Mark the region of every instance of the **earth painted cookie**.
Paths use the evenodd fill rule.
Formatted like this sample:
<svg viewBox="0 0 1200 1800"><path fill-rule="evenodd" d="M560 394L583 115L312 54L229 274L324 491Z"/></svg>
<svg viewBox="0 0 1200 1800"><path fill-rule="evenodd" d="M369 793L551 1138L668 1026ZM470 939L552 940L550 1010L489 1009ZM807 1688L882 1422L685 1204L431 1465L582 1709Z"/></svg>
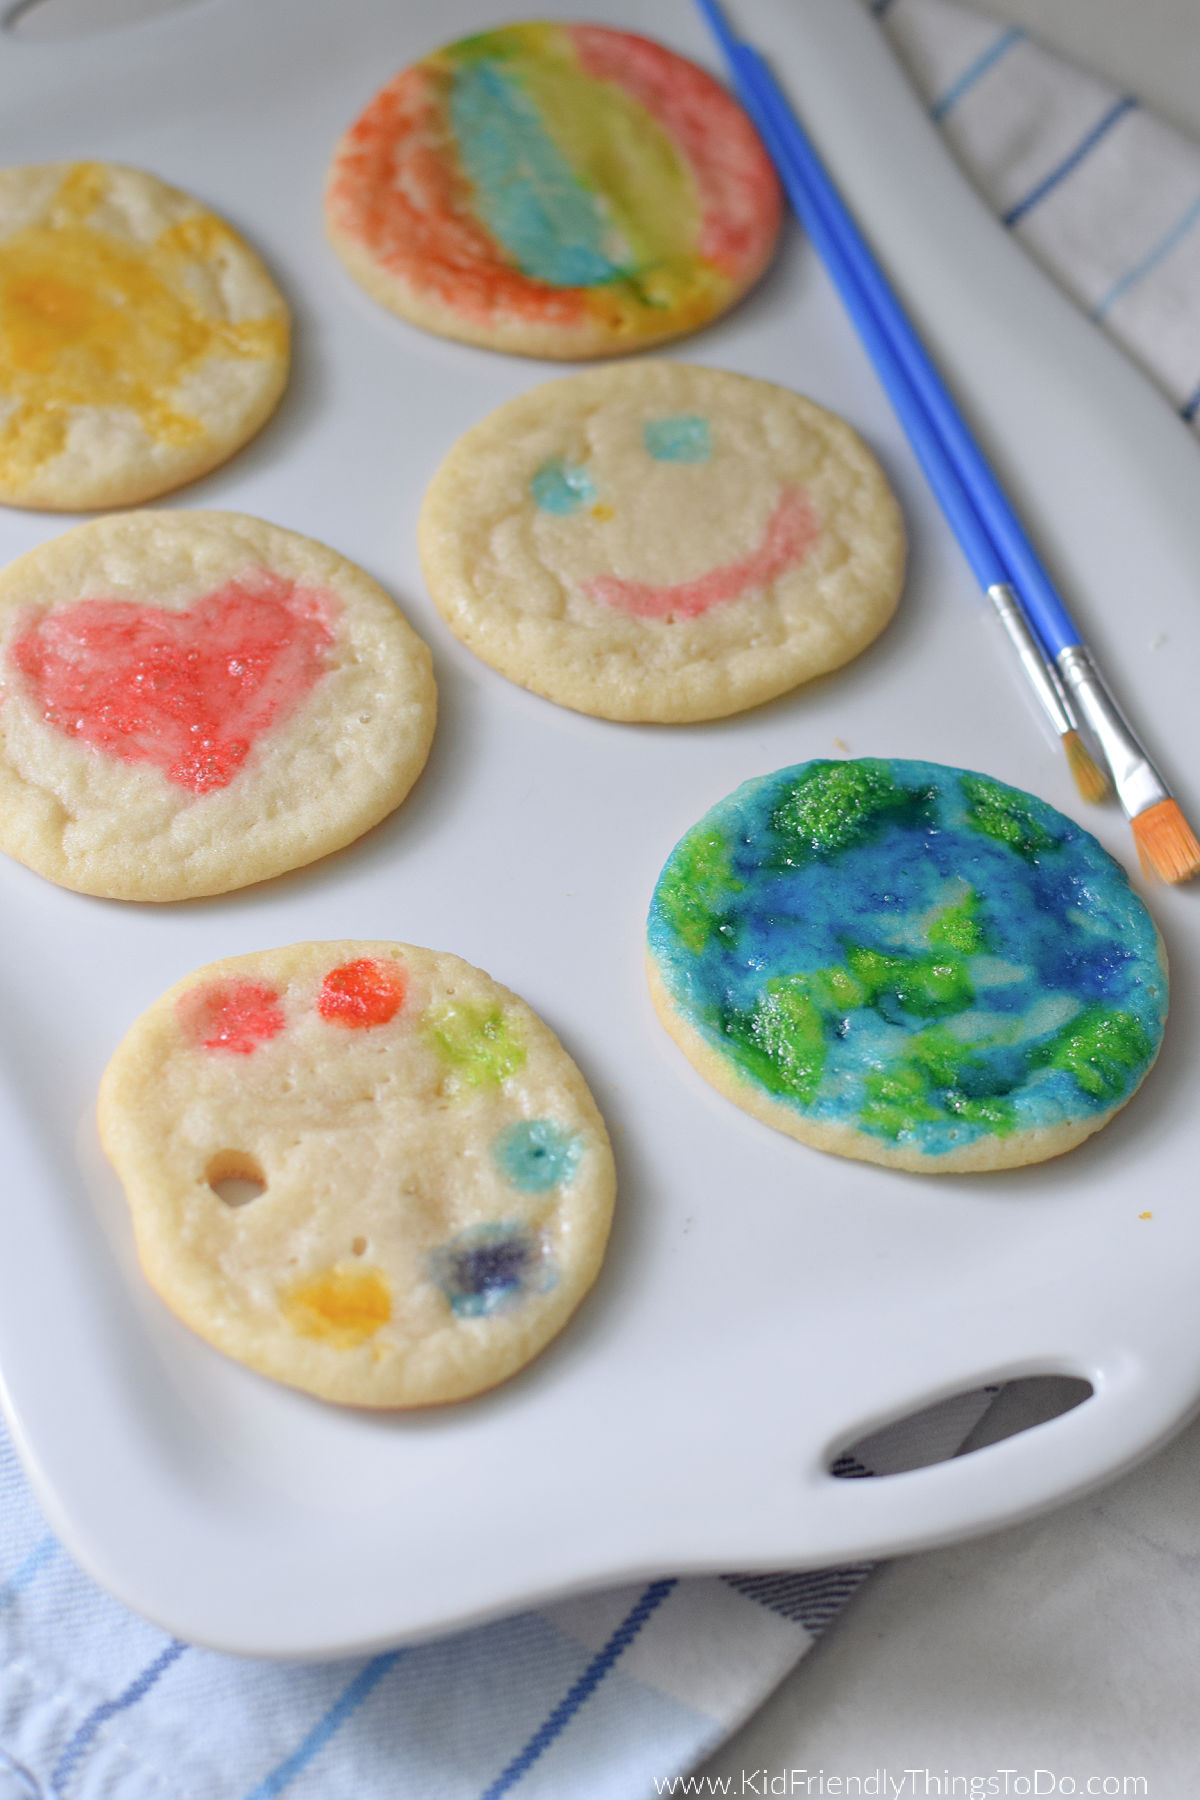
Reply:
<svg viewBox="0 0 1200 1800"><path fill-rule="evenodd" d="M662 1021L706 1080L752 1114L818 1149L924 1173L994 1170L1038 1161L1070 1149L1104 1124L1138 1087L1158 1052L1167 1005L1167 979L1158 933L1123 871L1088 833L1042 801L988 777L926 762L867 760L805 763L748 782L710 811L674 849L656 887L647 931L651 990Z"/></svg>
<svg viewBox="0 0 1200 1800"><path fill-rule="evenodd" d="M113 899L168 901L224 892L311 862L355 839L399 804L422 770L437 708L429 653L388 597L361 569L316 541L232 512L166 511L122 514L81 525L20 557L0 573L0 848L60 885Z"/></svg>
<svg viewBox="0 0 1200 1800"><path fill-rule="evenodd" d="M487 663L518 683L569 707L615 720L685 722L724 716L763 702L851 659L879 633L894 611L903 576L904 532L897 505L875 459L847 423L790 390L745 376L669 361L647 361L591 370L540 386L503 405L462 437L434 476L420 518L420 552L432 596L456 635Z"/></svg>
<svg viewBox="0 0 1200 1800"><path fill-rule="evenodd" d="M616 1181L605 1127L579 1071L550 1031L517 996L456 956L389 943L311 943L224 960L190 975L149 1008L128 1033L104 1075L98 1108L102 1142L126 1189L144 1273L168 1305L205 1340L263 1374L331 1400L376 1407L402 1407L457 1400L489 1388L519 1370L560 1331L598 1273L608 1235Z"/></svg>
<svg viewBox="0 0 1200 1800"><path fill-rule="evenodd" d="M377 95L337 147L327 186L326 217L329 239L353 276L382 305L430 331L497 349L543 357L580 358L632 350L694 330L733 304L766 267L775 243L782 208L774 171L744 112L708 74L650 40L598 26L530 22L463 38L405 70Z"/></svg>
<svg viewBox="0 0 1200 1800"><path fill-rule="evenodd" d="M289 323L286 305L258 258L227 224L195 200L144 172L101 162L0 168L0 502L38 509L79 510L134 505L199 477L230 457L270 417L284 386L288 369Z"/></svg>

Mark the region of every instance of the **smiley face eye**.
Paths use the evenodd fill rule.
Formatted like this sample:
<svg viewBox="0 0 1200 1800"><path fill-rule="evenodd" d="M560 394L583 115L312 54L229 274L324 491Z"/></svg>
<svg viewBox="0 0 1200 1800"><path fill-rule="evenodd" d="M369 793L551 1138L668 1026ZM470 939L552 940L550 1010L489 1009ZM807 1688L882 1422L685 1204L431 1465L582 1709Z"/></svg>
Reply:
<svg viewBox="0 0 1200 1800"><path fill-rule="evenodd" d="M709 423L705 417L697 415L680 415L646 422L643 428L643 438L646 449L652 458L661 461L695 463L706 461L711 453L711 437Z"/></svg>
<svg viewBox="0 0 1200 1800"><path fill-rule="evenodd" d="M561 457L555 457L537 470L530 483L530 490L537 506L544 511L559 515L569 515L596 499L596 487L583 466L573 464Z"/></svg>

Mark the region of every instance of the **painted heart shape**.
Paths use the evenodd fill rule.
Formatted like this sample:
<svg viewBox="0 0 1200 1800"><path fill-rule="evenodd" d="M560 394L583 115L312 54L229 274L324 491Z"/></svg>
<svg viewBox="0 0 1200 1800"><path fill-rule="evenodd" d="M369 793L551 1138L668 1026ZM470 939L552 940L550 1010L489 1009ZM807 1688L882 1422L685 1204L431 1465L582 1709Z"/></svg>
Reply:
<svg viewBox="0 0 1200 1800"><path fill-rule="evenodd" d="M85 599L43 615L14 642L10 658L32 689L47 725L125 763L151 762L176 785L198 796L229 785L262 735L290 715L326 669L337 602L331 593L298 586L269 570L256 569L235 578L181 611L110 599Z"/></svg>

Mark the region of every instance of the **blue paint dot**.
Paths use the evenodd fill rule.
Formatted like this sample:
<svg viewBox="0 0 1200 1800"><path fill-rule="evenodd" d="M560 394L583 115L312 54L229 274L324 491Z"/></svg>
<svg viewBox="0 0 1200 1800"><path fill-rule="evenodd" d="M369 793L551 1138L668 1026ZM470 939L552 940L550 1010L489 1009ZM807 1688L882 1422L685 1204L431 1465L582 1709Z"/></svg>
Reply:
<svg viewBox="0 0 1200 1800"><path fill-rule="evenodd" d="M595 487L585 469L558 456L545 464L533 476L530 486L535 502L542 510L561 515L571 514L597 497Z"/></svg>
<svg viewBox="0 0 1200 1800"><path fill-rule="evenodd" d="M581 1152L580 1138L547 1118L516 1122L505 1129L493 1144L493 1158L509 1182L525 1193L544 1193L568 1181L575 1171Z"/></svg>
<svg viewBox="0 0 1200 1800"><path fill-rule="evenodd" d="M702 416L681 415L647 422L643 429L644 444L649 454L656 460L695 463L707 460L711 453L711 434L708 420Z"/></svg>
<svg viewBox="0 0 1200 1800"><path fill-rule="evenodd" d="M455 1315L461 1317L486 1317L518 1302L526 1293L543 1291L553 1280L546 1263L542 1241L517 1223L489 1223L468 1228L433 1252L429 1262L432 1278L445 1295Z"/></svg>

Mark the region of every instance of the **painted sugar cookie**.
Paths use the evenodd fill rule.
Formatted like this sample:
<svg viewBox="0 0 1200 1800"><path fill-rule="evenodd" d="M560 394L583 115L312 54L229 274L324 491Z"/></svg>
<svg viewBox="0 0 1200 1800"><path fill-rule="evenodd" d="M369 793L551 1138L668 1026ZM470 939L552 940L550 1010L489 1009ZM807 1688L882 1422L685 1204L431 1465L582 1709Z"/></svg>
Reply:
<svg viewBox="0 0 1200 1800"><path fill-rule="evenodd" d="M845 422L789 390L759 380L673 361L647 361L591 370L540 386L503 405L464 435L434 476L419 520L421 556L432 596L454 632L483 660L513 680L568 707L612 719L679 722L724 716L764 701L850 660L878 634L894 610L903 576L904 534L898 508L876 460Z"/></svg>
<svg viewBox="0 0 1200 1800"><path fill-rule="evenodd" d="M521 1368L563 1327L598 1273L609 1229L616 1180L605 1127L580 1074L552 1033L517 996L455 956L393 943L310 943L226 960L191 974L142 1014L113 1057L100 1088L99 1117L103 1145L125 1186L144 1272L168 1305L209 1343L264 1374L332 1400L382 1408L457 1400L492 1386Z"/></svg>
<svg viewBox="0 0 1200 1800"><path fill-rule="evenodd" d="M865 760L806 763L748 782L710 811L676 846L657 884L647 929L651 990L663 1023L706 1079L753 1115L822 1150L926 1173L1000 1169L1057 1156L1100 1128L1138 1087L1158 1052L1167 1005L1167 975L1155 925L1121 869L1086 831L1035 797L981 775L925 762Z"/></svg>
<svg viewBox="0 0 1200 1800"><path fill-rule="evenodd" d="M744 112L708 74L650 40L597 26L529 22L463 38L405 70L379 93L337 146L327 186L326 219L330 241L354 277L384 306L428 330L494 348L537 356L579 358L631 350L695 329L733 304L767 266L777 234L782 207L774 171Z"/></svg>
<svg viewBox="0 0 1200 1800"><path fill-rule="evenodd" d="M95 519L27 553L0 572L0 848L62 886L111 898L164 901L224 892L300 866L352 841L400 803L425 764L437 704L428 651L384 592L361 569L317 542L252 518L230 513L152 511Z"/></svg>
<svg viewBox="0 0 1200 1800"><path fill-rule="evenodd" d="M0 169L0 501L32 509L79 510L134 505L199 477L230 457L269 418L282 392L288 368L289 320L284 301L256 255L227 224L195 200L144 172L96 161Z"/></svg>

